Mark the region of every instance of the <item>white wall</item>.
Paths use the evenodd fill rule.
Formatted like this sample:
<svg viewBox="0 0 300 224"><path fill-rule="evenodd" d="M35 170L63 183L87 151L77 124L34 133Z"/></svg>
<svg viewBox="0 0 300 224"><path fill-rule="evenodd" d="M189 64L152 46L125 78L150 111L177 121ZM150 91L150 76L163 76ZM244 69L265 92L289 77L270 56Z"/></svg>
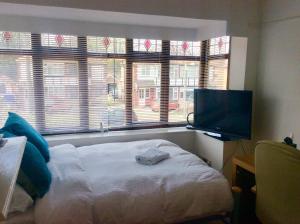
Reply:
<svg viewBox="0 0 300 224"><path fill-rule="evenodd" d="M281 140L291 132L295 133L295 139L296 143L300 144L300 0L266 0L264 4L263 18L261 40L261 48L259 64L259 74L257 78L257 95L256 136L257 139L273 139Z"/></svg>
<svg viewBox="0 0 300 224"><path fill-rule="evenodd" d="M227 19L230 17L231 5L232 0L190 0L186 1L178 0L108 0L84 0L86 1L78 0L7 0L0 0L3 2L30 4L50 6L70 7L71 8L87 9L122 12L135 13L158 15L173 16L192 18L213 19Z"/></svg>
<svg viewBox="0 0 300 224"><path fill-rule="evenodd" d="M229 89L238 90L244 90L245 86L246 63L247 55L247 38L239 37L231 37L230 50L229 74Z"/></svg>

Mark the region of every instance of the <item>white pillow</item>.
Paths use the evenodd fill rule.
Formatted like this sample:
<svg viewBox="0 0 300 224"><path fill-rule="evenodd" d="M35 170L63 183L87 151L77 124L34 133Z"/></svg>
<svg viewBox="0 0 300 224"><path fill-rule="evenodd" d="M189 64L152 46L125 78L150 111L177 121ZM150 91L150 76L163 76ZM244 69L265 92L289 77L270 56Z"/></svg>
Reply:
<svg viewBox="0 0 300 224"><path fill-rule="evenodd" d="M12 197L11 203L10 204L9 213L18 212L24 212L30 207L33 205L33 201L32 199L22 187L17 184L16 184Z"/></svg>

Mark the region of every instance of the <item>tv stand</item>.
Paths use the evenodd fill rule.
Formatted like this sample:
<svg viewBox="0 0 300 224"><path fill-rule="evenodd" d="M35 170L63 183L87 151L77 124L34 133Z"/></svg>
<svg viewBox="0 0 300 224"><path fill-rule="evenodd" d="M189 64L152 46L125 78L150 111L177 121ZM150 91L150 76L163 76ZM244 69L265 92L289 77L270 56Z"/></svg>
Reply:
<svg viewBox="0 0 300 224"><path fill-rule="evenodd" d="M217 139L221 141L231 141L232 139L230 137L220 134L213 133L209 132L206 132L203 134L213 138Z"/></svg>
<svg viewBox="0 0 300 224"><path fill-rule="evenodd" d="M205 158L210 163L212 167L220 171L228 180L231 184L232 170L232 165L231 161L233 155L239 151L240 147L240 141L231 139L231 136L224 136L218 137L209 135L209 133L205 133L199 130L195 130L195 150L196 154L200 156L201 158ZM225 137L226 141L221 139Z"/></svg>
<svg viewBox="0 0 300 224"><path fill-rule="evenodd" d="M216 139L222 141L226 142L227 141L235 141L243 139L235 136L233 136L220 134L212 132L204 132L203 134ZM186 128L192 130L197 130L201 131L201 129L199 129L191 125L187 125Z"/></svg>

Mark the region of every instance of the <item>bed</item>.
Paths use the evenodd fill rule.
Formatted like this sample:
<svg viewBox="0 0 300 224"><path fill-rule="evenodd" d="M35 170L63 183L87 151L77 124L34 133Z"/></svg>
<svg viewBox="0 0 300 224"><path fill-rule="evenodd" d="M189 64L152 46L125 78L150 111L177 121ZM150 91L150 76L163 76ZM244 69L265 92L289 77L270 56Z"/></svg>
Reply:
<svg viewBox="0 0 300 224"><path fill-rule="evenodd" d="M36 224L114 224L121 223L126 224L149 223L177 223L185 221L220 214L232 211L233 201L229 185L222 174L206 165L201 159L170 142L159 140L152 140L121 143L111 143L86 146L77 148L70 144L66 144L53 147L50 150L51 159L48 165L52 175L52 182L49 192L41 199L36 202L32 216ZM150 148L155 147L162 151L170 153L170 158L158 164L151 166L139 165L134 159L136 155Z"/></svg>

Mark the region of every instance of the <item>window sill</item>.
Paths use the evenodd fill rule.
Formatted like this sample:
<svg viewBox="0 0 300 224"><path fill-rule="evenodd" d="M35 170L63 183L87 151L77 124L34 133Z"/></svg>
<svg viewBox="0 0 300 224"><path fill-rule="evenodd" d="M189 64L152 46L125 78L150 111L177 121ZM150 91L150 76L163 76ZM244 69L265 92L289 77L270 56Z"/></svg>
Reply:
<svg viewBox="0 0 300 224"><path fill-rule="evenodd" d="M76 146L96 144L111 142L115 141L132 141L140 139L150 139L152 135L155 138L160 138L155 136L157 135L185 133L193 133L195 130L190 130L183 127L171 127L169 128L161 128L145 129L135 130L115 131L103 133L87 133L67 134L53 135L49 136L45 136L45 138L48 142L50 146L69 143L73 144Z"/></svg>

